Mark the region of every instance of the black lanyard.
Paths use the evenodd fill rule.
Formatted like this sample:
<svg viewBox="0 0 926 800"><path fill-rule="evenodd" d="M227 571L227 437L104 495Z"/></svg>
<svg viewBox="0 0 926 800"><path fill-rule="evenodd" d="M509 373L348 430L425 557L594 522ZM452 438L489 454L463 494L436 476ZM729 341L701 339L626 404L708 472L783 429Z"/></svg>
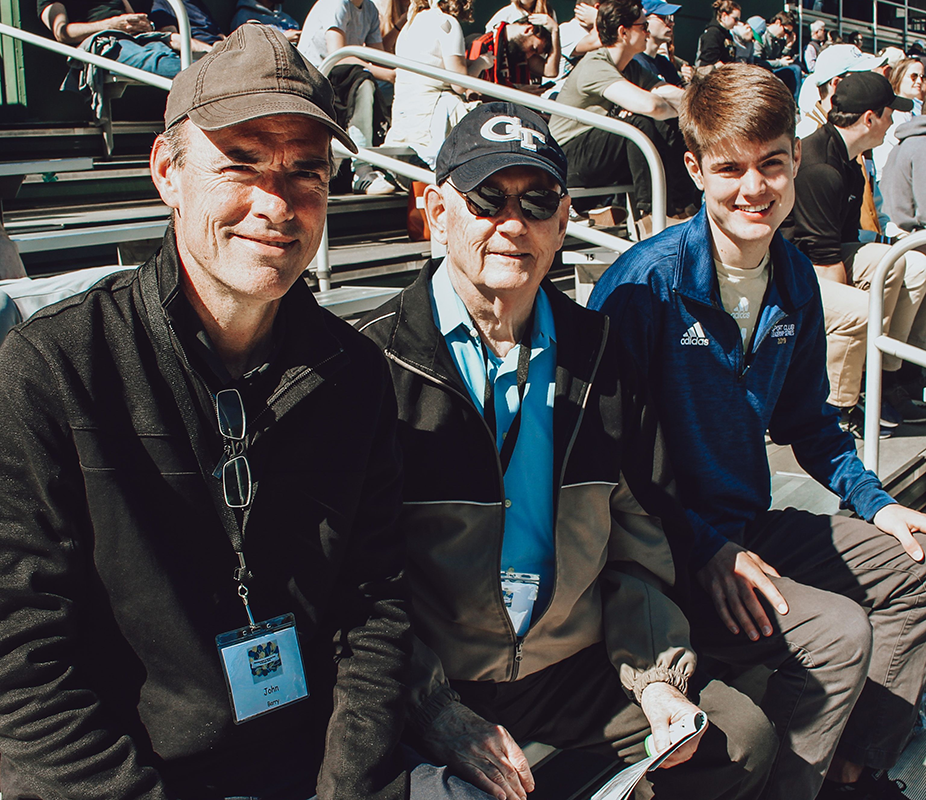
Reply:
<svg viewBox="0 0 926 800"><path fill-rule="evenodd" d="M531 338L533 326L534 314L532 310L520 342L516 378L519 401L518 408L506 434L504 434L500 457L503 475L507 472L519 434L524 398L528 375L531 352ZM489 376L490 363L487 348L480 336L482 354L485 361L486 377L484 396L484 418L497 443L498 433L494 402L494 383Z"/></svg>

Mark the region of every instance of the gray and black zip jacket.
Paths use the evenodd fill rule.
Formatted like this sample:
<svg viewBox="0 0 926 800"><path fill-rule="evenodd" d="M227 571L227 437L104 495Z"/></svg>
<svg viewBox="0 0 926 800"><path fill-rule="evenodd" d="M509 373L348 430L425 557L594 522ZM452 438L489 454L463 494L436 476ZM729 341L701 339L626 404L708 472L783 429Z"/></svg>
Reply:
<svg viewBox="0 0 926 800"><path fill-rule="evenodd" d="M438 264L430 260L412 286L368 316L360 329L382 347L390 364L397 397L405 474L402 523L407 538L409 578L418 643L411 715L414 726L424 730L445 705L455 699L448 680L508 682L532 674L603 640L628 693L637 698L648 683L665 680L684 690L696 663L689 644L687 621L675 601L684 602L683 563L690 543L689 527L677 503L663 441L651 406L641 397L642 385L603 315L582 309L545 281L542 287L551 302L557 333L556 387L553 417L555 577L549 606L536 609L528 633L517 638L504 607L499 578L505 517L503 476L494 437L471 399L432 316L428 282Z"/></svg>

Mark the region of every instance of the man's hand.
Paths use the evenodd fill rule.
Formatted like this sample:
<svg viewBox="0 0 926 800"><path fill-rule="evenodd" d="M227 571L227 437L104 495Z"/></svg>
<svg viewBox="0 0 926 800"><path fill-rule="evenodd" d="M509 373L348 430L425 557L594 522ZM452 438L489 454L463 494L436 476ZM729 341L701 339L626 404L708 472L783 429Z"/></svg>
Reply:
<svg viewBox="0 0 926 800"><path fill-rule="evenodd" d="M527 793L533 791L535 784L526 758L518 745L506 730L485 720L461 703L451 703L437 716L425 736L427 755L439 763L447 764L456 775L499 800L525 800Z"/></svg>
<svg viewBox="0 0 926 800"><path fill-rule="evenodd" d="M298 44L301 33L301 30L297 29L290 29L283 32L286 39L294 46Z"/></svg>
<svg viewBox="0 0 926 800"><path fill-rule="evenodd" d="M912 534L915 530L922 533L926 532L926 515L896 503L882 507L874 516L873 523L879 530L896 538L906 552L914 561L922 562L924 558L923 550Z"/></svg>
<svg viewBox="0 0 926 800"><path fill-rule="evenodd" d="M739 634L741 625L750 640L755 641L759 640L759 630L764 637L772 635L772 626L756 594L760 592L782 615L788 612L787 603L768 576L780 577L776 570L765 562L757 555L731 542L727 542L697 574L698 581L709 594L722 621L733 634Z"/></svg>
<svg viewBox="0 0 926 800"><path fill-rule="evenodd" d="M528 20L533 26L546 28L552 35L556 34L558 29L558 25L551 15L540 13L536 13L528 15Z"/></svg>
<svg viewBox="0 0 926 800"><path fill-rule="evenodd" d="M132 35L149 32L153 30L152 24L145 14L134 13L130 14L125 14L107 19L107 27L115 30L119 30Z"/></svg>
<svg viewBox="0 0 926 800"><path fill-rule="evenodd" d="M670 684L658 682L647 685L641 696L641 707L651 727L656 750L660 752L672 744L669 732L669 725L676 722L693 713L697 713L700 709L692 703L676 688ZM702 735L708 726L706 722L699 732L662 763L659 768L668 768L689 760L696 751Z"/></svg>
<svg viewBox="0 0 926 800"><path fill-rule="evenodd" d="M595 26L598 14L598 10L596 6L585 3L580 1L575 4L574 16L585 29L588 30Z"/></svg>
<svg viewBox="0 0 926 800"><path fill-rule="evenodd" d="M794 59L789 56L782 56L780 60L783 65L788 66L794 64Z"/></svg>

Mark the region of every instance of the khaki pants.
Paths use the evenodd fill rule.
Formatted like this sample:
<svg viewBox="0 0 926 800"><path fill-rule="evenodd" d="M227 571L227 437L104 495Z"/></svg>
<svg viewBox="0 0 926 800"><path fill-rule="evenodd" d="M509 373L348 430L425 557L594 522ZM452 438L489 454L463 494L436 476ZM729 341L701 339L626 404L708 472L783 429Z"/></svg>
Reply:
<svg viewBox="0 0 926 800"><path fill-rule="evenodd" d="M827 338L827 368L830 385L829 403L840 408L851 407L859 401L866 355L869 290L871 279L889 245L852 243L841 246L848 281L846 285L826 280L820 281ZM886 279L884 297L884 326L890 337L921 347L926 345L926 309L920 314L926 290L926 255L913 250L893 265ZM900 369L901 359L884 354L883 369L890 372Z"/></svg>
<svg viewBox="0 0 926 800"><path fill-rule="evenodd" d="M692 637L698 651L727 663L748 666L762 664L773 671L761 705L775 726L782 743L763 800L812 800L817 794L835 752L849 761L879 770L892 767L903 749L912 729L926 671L926 565L914 562L893 538L861 520L817 515L793 509L768 511L746 526L741 543L781 573L773 581L788 603L790 611L782 616L760 596L773 627L773 634L751 643L743 633L734 636L721 622L708 595L698 587L693 590ZM916 533L919 544L926 546L926 536Z"/></svg>

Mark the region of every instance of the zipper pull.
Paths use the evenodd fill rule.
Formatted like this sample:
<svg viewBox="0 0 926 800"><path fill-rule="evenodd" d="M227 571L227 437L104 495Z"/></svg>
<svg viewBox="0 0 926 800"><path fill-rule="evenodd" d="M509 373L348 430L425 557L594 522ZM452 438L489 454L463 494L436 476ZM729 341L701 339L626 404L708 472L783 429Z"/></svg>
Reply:
<svg viewBox="0 0 926 800"><path fill-rule="evenodd" d="M523 637L518 637L516 644L515 655L515 659L516 663L520 663L523 659L522 651L523 649Z"/></svg>

